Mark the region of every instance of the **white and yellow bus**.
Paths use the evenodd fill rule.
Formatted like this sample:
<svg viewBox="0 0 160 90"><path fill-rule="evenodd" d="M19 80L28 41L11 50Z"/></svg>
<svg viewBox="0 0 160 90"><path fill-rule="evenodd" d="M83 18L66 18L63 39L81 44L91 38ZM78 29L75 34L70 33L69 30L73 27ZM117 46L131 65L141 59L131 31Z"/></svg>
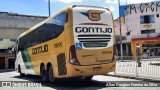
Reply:
<svg viewBox="0 0 160 90"><path fill-rule="evenodd" d="M89 80L92 79L93 75L104 75L115 70L116 63L114 58L115 50L115 37L113 20L113 16L110 10L105 8L92 6L75 5L66 8L55 14L44 21L34 26L19 36L17 40L16 49L16 56L15 69L22 75L28 74L39 75L42 77L42 80L47 80L52 81L57 78L82 77Z"/></svg>

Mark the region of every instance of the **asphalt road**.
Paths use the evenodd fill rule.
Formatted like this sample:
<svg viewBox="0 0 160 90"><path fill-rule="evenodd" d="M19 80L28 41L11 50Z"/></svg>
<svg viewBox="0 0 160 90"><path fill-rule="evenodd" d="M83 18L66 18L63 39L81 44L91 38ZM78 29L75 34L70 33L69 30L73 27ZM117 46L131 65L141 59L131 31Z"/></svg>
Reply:
<svg viewBox="0 0 160 90"><path fill-rule="evenodd" d="M106 86L107 83L110 84L110 80L111 81L115 83L113 83L114 86L117 81L121 82L119 83L130 82L136 82L137 80L137 83L142 82L139 80L131 79L115 77L102 75L94 76L92 80L90 81L86 81L79 79L71 78L73 79L68 79L58 80L60 81L49 83L51 82L40 82L41 77L31 75L27 75L24 77L20 77L19 74L14 71L3 71L5 72L0 72L0 81L7 82L13 81L17 83L17 82L21 82L26 81L23 83L38 83L39 85L33 87L33 85L26 87L22 86L18 85L20 86L12 85L15 87L0 87L0 90L72 90L70 89L75 90L73 89L80 90L98 90L96 89L105 90L134 90L138 89L145 90L159 90L160 88L160 87L110 87ZM156 85L156 83L150 82L148 83L152 83ZM38 87L41 86L43 87ZM114 82L115 80L116 82Z"/></svg>

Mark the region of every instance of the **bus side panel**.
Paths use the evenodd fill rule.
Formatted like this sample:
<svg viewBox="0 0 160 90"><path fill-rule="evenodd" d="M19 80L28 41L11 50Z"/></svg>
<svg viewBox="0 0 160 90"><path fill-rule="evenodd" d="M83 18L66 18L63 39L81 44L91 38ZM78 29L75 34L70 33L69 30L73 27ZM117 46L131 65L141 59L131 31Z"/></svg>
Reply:
<svg viewBox="0 0 160 90"><path fill-rule="evenodd" d="M51 63L51 65L52 65L55 77L58 77L58 68L57 57L58 55L63 53L66 54L65 51L65 38L64 40L65 36L65 34L63 31L60 36L59 34L59 37L56 38L52 40L45 42L41 44L36 45L30 48L29 48L28 52L29 50L29 55L31 58L32 63L35 71L36 75L40 75L40 65L43 64L44 64L46 69L47 69L47 64Z"/></svg>
<svg viewBox="0 0 160 90"><path fill-rule="evenodd" d="M75 44L74 43L73 29L73 20L72 7L70 7L67 9L68 15L68 21L65 26L65 32L66 46L66 61L67 73L67 77L71 76L69 74L69 72L72 72L72 68L71 70L69 63L70 65L70 60L69 62L70 56L70 47Z"/></svg>
<svg viewBox="0 0 160 90"><path fill-rule="evenodd" d="M43 63L45 65L45 69L47 69L47 64L49 64L49 62L52 66L53 71L54 73L54 77L59 77L59 71L58 66L59 68L57 57L58 55L62 55L58 53L54 53L56 54L51 54L38 57L33 58L33 62L35 66L34 68L36 73L36 75L40 75L40 65ZM66 53L64 52L60 52L64 54Z"/></svg>
<svg viewBox="0 0 160 90"><path fill-rule="evenodd" d="M20 64L21 72L27 74L31 74L35 75L35 71L34 71L32 62L30 56L28 52L28 49L24 49L24 50L18 52L16 62L15 61L16 66L16 70L18 71L18 67Z"/></svg>
<svg viewBox="0 0 160 90"><path fill-rule="evenodd" d="M71 70L69 63L70 65L70 60L69 62L70 56L70 48L73 44L74 46L74 40L73 35L72 26L70 26L66 29L65 33L66 31L66 42L67 40L66 45L66 59L67 71L67 75L70 76L69 73L70 72L72 72L72 68Z"/></svg>

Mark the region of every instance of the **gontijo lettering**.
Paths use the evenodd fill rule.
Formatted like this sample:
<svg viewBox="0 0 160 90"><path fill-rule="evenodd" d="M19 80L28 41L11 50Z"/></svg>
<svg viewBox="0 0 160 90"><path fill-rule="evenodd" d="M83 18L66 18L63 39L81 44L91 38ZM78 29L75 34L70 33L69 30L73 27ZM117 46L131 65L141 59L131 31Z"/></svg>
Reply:
<svg viewBox="0 0 160 90"><path fill-rule="evenodd" d="M32 49L32 53L33 55L41 53L48 52L48 45L46 44L47 45L37 47Z"/></svg>
<svg viewBox="0 0 160 90"><path fill-rule="evenodd" d="M75 30L77 33L112 33L112 28L106 28L104 29L100 27L76 27Z"/></svg>

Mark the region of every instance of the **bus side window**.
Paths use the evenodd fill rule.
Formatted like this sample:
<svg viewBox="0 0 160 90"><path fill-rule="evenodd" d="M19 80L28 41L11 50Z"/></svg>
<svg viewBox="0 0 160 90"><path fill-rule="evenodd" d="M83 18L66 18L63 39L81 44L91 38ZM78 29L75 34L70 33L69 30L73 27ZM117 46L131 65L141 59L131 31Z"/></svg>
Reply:
<svg viewBox="0 0 160 90"><path fill-rule="evenodd" d="M18 47L18 51L22 50L24 46L24 44L22 43L24 43L21 37L19 40Z"/></svg>
<svg viewBox="0 0 160 90"><path fill-rule="evenodd" d="M46 25L44 27L46 28L46 32L45 33L46 35L45 34L46 39L46 40L50 40L55 38L59 36L64 30L64 25L66 21L66 12L63 12L61 13L47 22L43 25Z"/></svg>
<svg viewBox="0 0 160 90"><path fill-rule="evenodd" d="M56 17L56 34L57 38L64 30L64 26L66 21L66 12L63 12L57 16Z"/></svg>
<svg viewBox="0 0 160 90"><path fill-rule="evenodd" d="M49 21L46 23L45 22L46 34L45 32L46 36L46 39L49 40L56 38L55 34L56 28L56 21L55 17L53 18Z"/></svg>

